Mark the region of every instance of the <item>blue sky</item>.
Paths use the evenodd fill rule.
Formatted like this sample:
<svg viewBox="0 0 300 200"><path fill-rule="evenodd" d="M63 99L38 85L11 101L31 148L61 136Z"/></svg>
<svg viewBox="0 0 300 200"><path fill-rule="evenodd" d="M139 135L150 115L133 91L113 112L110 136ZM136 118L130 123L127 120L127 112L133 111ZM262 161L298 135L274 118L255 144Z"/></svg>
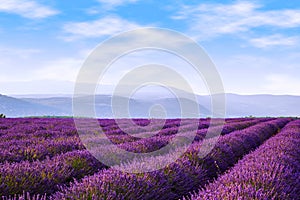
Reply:
<svg viewBox="0 0 300 200"><path fill-rule="evenodd" d="M0 0L0 94L32 94L36 93L51 94L72 93L77 75L81 66L88 55L100 42L118 33L140 27L155 27L166 28L178 31L194 39L204 48L216 65L224 84L225 91L229 93L250 94L287 94L300 95L300 65L300 1L265 0L261 1L220 1L168 0L164 1L146 0L102 0L76 1L66 0L62 1L46 0ZM118 66L110 75L118 74Z"/></svg>

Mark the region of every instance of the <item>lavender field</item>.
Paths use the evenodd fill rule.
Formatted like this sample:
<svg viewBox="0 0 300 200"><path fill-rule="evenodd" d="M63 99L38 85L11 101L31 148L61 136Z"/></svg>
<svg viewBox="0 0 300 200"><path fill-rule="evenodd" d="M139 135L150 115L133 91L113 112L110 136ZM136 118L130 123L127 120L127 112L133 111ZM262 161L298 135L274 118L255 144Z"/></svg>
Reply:
<svg viewBox="0 0 300 200"><path fill-rule="evenodd" d="M75 126L73 119L45 118L21 118L17 119L0 119L0 165L0 195L3 200L16 199L59 199L92 199L162 199L221 199L300 199L300 120L289 118L240 118L226 119L220 136L212 151L204 157L199 157L198 153L204 141L214 141L214 136L205 137L210 123L210 119L167 119L162 128L158 125L159 121L149 126L150 121L145 119L134 119L135 123L142 128L138 129L130 127L129 119L122 119L121 124L126 130L119 128L115 119L102 119L98 120L106 136L115 145L129 152L144 153L155 151L167 145L177 134L179 127L188 135L194 125L199 127L192 143L181 157L162 169L141 173L128 173L105 165L99 161L88 151L83 143ZM123 167L134 170L142 166L143 160L134 160L127 162ZM173 157L170 153L158 156L157 161L163 162ZM102 144L101 138L92 138L88 145ZM111 148L108 144L103 143L101 147L97 146L94 151ZM157 130L157 134L142 138L138 135L150 135Z"/></svg>

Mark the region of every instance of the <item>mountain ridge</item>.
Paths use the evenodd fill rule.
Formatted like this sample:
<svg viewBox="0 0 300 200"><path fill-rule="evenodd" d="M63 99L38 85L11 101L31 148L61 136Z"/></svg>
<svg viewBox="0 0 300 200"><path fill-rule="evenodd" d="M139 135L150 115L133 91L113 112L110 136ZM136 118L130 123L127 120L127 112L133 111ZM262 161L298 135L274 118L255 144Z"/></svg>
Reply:
<svg viewBox="0 0 300 200"><path fill-rule="evenodd" d="M283 116L300 116L300 96L292 95L276 95L268 94L244 95L229 93L226 96L226 117L236 117L255 116L259 117L268 116L272 116L276 117ZM18 98L0 94L0 113L4 113L8 117L44 116L72 116L72 96L61 94L57 97L46 97L42 95L35 94L33 99L25 96ZM151 98L146 95L139 97L133 97L129 99L129 106L131 117L149 117L149 109L155 104L160 104L166 108L168 113L169 114L165 117L172 118L180 117L179 100L188 102L191 101L190 94L182 92L178 100L175 96L164 96L156 95L155 99L152 94ZM107 94L95 95L95 108L97 117L110 118L114 116L111 107L111 95ZM197 102L200 108L200 117L208 117L211 113L211 99L209 95L196 95ZM113 96L118 100L126 97L118 96ZM190 114L194 116L194 112Z"/></svg>

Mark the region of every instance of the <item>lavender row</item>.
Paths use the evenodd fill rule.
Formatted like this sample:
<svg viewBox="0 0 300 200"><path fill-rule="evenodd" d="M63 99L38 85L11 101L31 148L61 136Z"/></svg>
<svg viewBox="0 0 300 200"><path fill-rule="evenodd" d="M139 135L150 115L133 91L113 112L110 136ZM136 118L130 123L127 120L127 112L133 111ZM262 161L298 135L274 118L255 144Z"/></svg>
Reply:
<svg viewBox="0 0 300 200"><path fill-rule="evenodd" d="M52 157L56 155L70 151L77 150L81 150L86 148L82 144L80 139L75 137L68 137L66 138L62 137L55 140L50 139L42 140L37 143L27 143L26 141L18 140L14 141L13 145L7 145L1 149L0 154L0 162L18 162L26 160L31 161L38 160L42 160L48 157Z"/></svg>
<svg viewBox="0 0 300 200"><path fill-rule="evenodd" d="M35 132L35 131L44 130L60 131L64 131L64 129L75 128L74 124L73 119L66 119L48 118L50 119L42 118L18 118L16 119L1 119L0 122L0 135L7 134L13 134L16 132L20 132L28 134L31 134Z"/></svg>
<svg viewBox="0 0 300 200"><path fill-rule="evenodd" d="M103 129L106 137L110 139L112 143L116 144L120 144L142 140L141 138L149 137L153 137L165 135L175 135L179 130L186 131L193 129L203 129L209 127L210 120L204 119L206 120L200 119L183 119L179 120L179 119L175 121L173 120L169 122L168 121L164 124L160 124L165 120L156 120L157 124L155 124L149 127L131 127L129 126L124 129L124 127L120 128L117 124L110 127L106 127L106 129ZM81 136L89 135L93 135L97 130L92 130L94 129L87 126L86 130L80 132Z"/></svg>
<svg viewBox="0 0 300 200"><path fill-rule="evenodd" d="M0 133L1 141L7 141L11 139L20 139L45 137L49 138L53 137L68 136L77 136L77 131L75 125L72 119L47 119L41 118L25 119L19 118L21 119L0 119ZM198 129L207 128L210 123L210 119L168 119L162 127L158 126L160 124L164 122L164 120L156 120L152 126L148 127L142 127L146 124L151 120L141 119L134 119L133 121L137 123L141 127L131 128L125 129L125 132L119 129L119 125L125 126L126 124L130 127L130 119L123 119L117 122L121 124L117 124L115 120L111 119L99 119L99 124L107 135L126 135L127 133L131 134L145 132L153 132L157 131L164 130L168 131L168 129L186 125L188 125L192 122L200 123ZM239 118L235 119L226 119L226 123L235 122L243 122L248 121L254 119L248 118Z"/></svg>
<svg viewBox="0 0 300 200"><path fill-rule="evenodd" d="M32 195L28 192L23 192L23 194L18 194L6 196L2 196L1 200L46 200L48 199L46 194L44 195Z"/></svg>
<svg viewBox="0 0 300 200"><path fill-rule="evenodd" d="M61 137L66 137L71 136L78 137L77 131L73 122L69 119L15 119L19 122L18 124L10 119L5 119L5 121L1 120L2 124L7 124L6 128L7 127L12 126L7 129L0 129L0 133L2 131L0 146L1 144L10 146L9 142L14 142L14 140L20 140L25 141L32 142L43 139L55 139ZM167 120L163 128L158 130L151 128L144 129L144 127L138 127L134 129L128 128L123 132L117 125L114 120L99 120L99 124L101 125L105 124L106 131L105 132L106 136L115 144L120 144L126 142L131 142L139 140L139 138L130 135L138 134L142 133L147 134L147 129L149 135L153 135L156 131L158 136L161 135L169 135L176 134L179 126L183 129L189 130L189 127L192 122L199 123L198 129L208 128L210 121L209 119L191 120L193 119L177 119L175 120ZM129 123L129 120L124 119L120 121L124 124ZM134 121L149 121L147 120L136 120ZM242 119L245 121L249 121L251 119ZM95 130L86 129L87 132ZM102 123L107 121L110 123ZM161 120L157 120L158 122Z"/></svg>
<svg viewBox="0 0 300 200"><path fill-rule="evenodd" d="M44 139L55 139L59 137L71 137L78 136L77 130L73 127L68 127L67 129L65 126L63 130L53 130L49 129L41 130L37 130L30 133L24 132L23 133L22 126L20 127L16 126L14 131L10 130L8 132L10 133L3 134L0 138L1 139L0 144L4 142L10 141L13 140L24 140L33 139L37 140Z"/></svg>
<svg viewBox="0 0 300 200"><path fill-rule="evenodd" d="M182 157L175 162L163 169L152 172L137 174L127 173L112 169L104 170L91 176L83 178L80 182L76 182L56 193L52 197L52 199L177 199L202 186L218 174L223 172L233 165L239 159L250 151L257 147L264 141L278 132L278 130L288 123L289 119L278 119L251 127L241 131L237 131L228 135L222 136L213 151L209 155L204 158L199 158L198 154L201 144L197 143L193 144L191 149ZM169 156L160 158L163 160L167 160Z"/></svg>
<svg viewBox="0 0 300 200"><path fill-rule="evenodd" d="M271 199L283 199L287 200L298 199L300 196L300 156L300 119L289 123L279 134L271 138L255 151L245 157L239 162L227 173L220 177L214 182L210 184L203 190L192 196L192 200L201 199Z"/></svg>
<svg viewBox="0 0 300 200"><path fill-rule="evenodd" d="M23 118L11 119L7 118L5 119L0 119L0 136L17 132L20 132L30 134L40 130L49 130L56 131L65 132L70 129L75 130L75 126L74 122L72 118L60 119L62 118ZM134 121L137 125L142 127L147 125L152 121L145 119L123 119L117 121L113 119L99 119L99 124L103 129L108 128L107 130L113 130L113 126L118 130L118 123L130 125L131 121ZM169 128L186 124L189 124L191 119L168 119L166 120L155 120L154 124L160 124L161 122L165 122L164 128ZM231 119L224 120L228 123L233 122L240 122L252 120L252 118L235 118ZM199 119L200 124L204 123L209 123L211 119L207 118L208 119Z"/></svg>
<svg viewBox="0 0 300 200"><path fill-rule="evenodd" d="M211 180L219 175L229 168L246 154L250 151L258 146L264 141L280 130L290 119L280 119L267 122L250 127L243 130L235 131L227 135L221 137L213 150L204 158L199 159L198 153L200 149L204 148L202 143L194 143L190 148L185 155L193 163L200 164L205 172L205 177L207 180ZM143 160L140 164L134 160L133 164L125 165L127 171L140 171L139 166L143 167L145 163ZM170 159L177 160L172 158L172 153L161 158L161 162L163 163ZM214 138L208 139L206 145L210 146L213 145L209 142L214 142ZM156 160L155 165L160 164ZM201 183L202 186L205 181ZM155 161L155 159L149 158L151 159Z"/></svg>
<svg viewBox="0 0 300 200"><path fill-rule="evenodd" d="M26 139L13 139L8 141L4 141L0 143L0 147L1 151L0 153L1 157L0 158L0 162L8 161L11 162L19 162L23 160L27 160L31 161L44 159L48 156L51 157L61 153L79 149L83 149L85 148L82 143L78 136L74 136L70 137L66 135L65 137L61 134L63 136L52 138L47 138L47 132L38 132L42 135L44 133L45 138L39 137L41 138L33 137ZM118 143L123 143L128 141L121 136L115 136L111 142L121 141Z"/></svg>
<svg viewBox="0 0 300 200"><path fill-rule="evenodd" d="M240 130L257 124L260 123L270 121L275 119L273 118L263 118L259 119L256 119L250 120L239 122L234 122L227 124L226 123L222 129L221 134L221 135L225 135L233 131ZM212 127L212 133L217 132L213 130L219 129L216 127ZM214 137L214 134L212 134L207 137Z"/></svg>
<svg viewBox="0 0 300 200"><path fill-rule="evenodd" d="M218 126L214 126L209 129L204 129L198 130L194 140L196 141L200 141L204 139L205 138L207 139L215 137L221 135L225 135L238 130L242 130L249 127L256 125L260 123L268 122L269 121L274 120L274 118L266 118L254 119L250 118L252 119L244 120L241 122L235 122L236 121L232 120L234 122L229 123L225 123L224 125ZM210 131L208 135L208 130ZM220 134L220 130L221 128L221 132Z"/></svg>
<svg viewBox="0 0 300 200"><path fill-rule="evenodd" d="M242 130L238 130L226 135L220 137L217 143L212 151L204 158L200 160L200 162L206 170L206 174L207 178L211 180L227 170L231 167L240 159L245 155L259 146L265 141L271 137L279 132L286 124L292 120L287 118L280 118L282 119L277 119L258 124ZM214 137L206 141L205 145L209 146L214 143ZM196 145L195 144L196 150L203 148ZM198 156L193 153L192 154L194 158L198 159Z"/></svg>
<svg viewBox="0 0 300 200"><path fill-rule="evenodd" d="M190 131L192 126L188 125L184 125L186 126L181 127L182 131L181 136L176 136L178 129L174 128L169 133L165 135L160 134L149 138L144 138L130 142L123 141L117 144L118 147L127 151L137 153L145 153L152 152L158 150L167 145L175 138L178 140L182 139L182 145L185 145L188 141L186 143L186 138L184 138L184 134L191 135L196 135L195 140L200 141L205 138L208 129L201 129L196 132L198 133L193 133L193 131ZM223 130L223 134L228 134L233 131L249 127L262 122L270 120L271 119L260 119L256 120L252 120L251 122L243 122L228 124L226 124ZM111 144L107 144L106 139L98 137L90 137L84 141L91 150L94 147L99 148L95 151L100 151L102 152L104 148L108 149ZM118 137L120 142L124 137ZM215 126L212 131L216 130ZM192 121L189 122L192 123ZM218 128L221 129L221 127Z"/></svg>
<svg viewBox="0 0 300 200"><path fill-rule="evenodd" d="M14 139L0 143L0 147L1 151L0 153L1 157L0 158L0 162L8 161L11 162L19 162L23 160L27 160L31 161L44 159L48 156L51 157L56 155L62 153L78 149L83 149L85 148L82 143L79 137L77 136L68 137L68 136L65 137L47 138L47 133L45 133L45 138L34 138L36 137L25 139ZM118 140L121 144L128 141L121 136L116 136L112 142L116 142Z"/></svg>
<svg viewBox="0 0 300 200"><path fill-rule="evenodd" d="M1 154L0 161L1 162L7 161L12 162L19 162L23 160L27 160L32 161L45 159L47 156L52 157L58 154L70 151L75 150L85 149L79 137L75 136L69 137L66 133L66 137L47 138L47 134L45 132L44 134L46 138L32 138L20 140L16 139L0 143ZM137 152L147 152L156 150L168 144L173 134L177 133L178 127L172 130L168 129L167 132L163 130L164 135L171 135L171 137L158 137L163 134L150 138L135 140L130 140L127 138L133 136L121 136L123 135L115 136L111 136L110 140L114 143L121 144L120 147L128 151ZM269 119L259 119L238 123L225 124L222 134L227 134L232 131L237 129L241 129ZM208 129L200 129L196 138L196 140L201 140L206 133ZM55 128L55 130L69 130L63 133L69 132L73 129L65 128L68 126L64 126L59 128ZM180 128L184 129L182 130L189 131L189 125L186 125ZM91 142L99 144L101 138ZM63 123L59 123L56 118L53 124L65 124ZM40 126L33 126L35 127L41 127ZM71 122L68 119L67 122ZM191 123L191 119L189 122Z"/></svg>
<svg viewBox="0 0 300 200"><path fill-rule="evenodd" d="M160 136L142 139L135 142L125 143L121 144L123 145L117 145L121 148L126 150L127 151L139 153L145 153L155 151L163 147L169 143L172 139L176 137L176 135L170 135L172 134L165 136L158 135ZM223 127L221 134L223 135L228 134L236 130L241 130L245 128L247 128L261 122L267 121L267 119L262 119L264 120L254 120L250 122L237 123L227 124ZM197 137L196 140L200 141L204 139L207 133L207 129L201 129L196 132ZM185 128L187 129L183 129L184 133L183 134L187 133L190 131L188 127ZM184 145L185 143L185 139L183 136L182 140L182 144ZM212 129L216 131L216 127ZM176 133L176 130L172 131ZM193 132L190 133L193 134Z"/></svg>
<svg viewBox="0 0 300 200"><path fill-rule="evenodd" d="M222 128L222 134L224 135L229 133L232 131L242 129L256 124L259 123L272 120L272 118L264 118L260 119L252 119L244 120L245 122L228 123L223 126L213 127L211 132L215 132L215 130ZM176 127L171 127L163 129L157 134L151 137L147 138L145 138L145 140L154 139L157 137L161 138L165 136L172 136L170 137L165 137L167 138L171 138L175 137L176 133L178 133L179 127L175 126ZM139 138L135 138L134 140L125 140L124 137L128 137L128 135L111 135L107 137L115 144L122 144L128 142L144 142L143 139ZM187 121L190 123L184 124L184 125L180 127L180 131L185 132L194 131L195 127L196 126L191 123L198 123L198 120L190 119ZM197 134L203 138L206 134L208 130L207 128L210 124L204 124L201 122L198 127ZM143 136L150 136L154 134L151 132L144 132L138 135ZM101 143L101 137L99 137L99 141L95 140L93 137L91 141L86 141L89 143L94 141L96 144L97 142Z"/></svg>
<svg viewBox="0 0 300 200"><path fill-rule="evenodd" d="M0 143L10 141L15 139L18 140L34 139L47 138L53 138L71 136L78 136L77 131L75 126L73 122L69 119L31 119L31 121L27 119L15 119L15 121L11 121L11 119L5 119L0 121L0 133L1 141ZM179 126L182 120L172 121L168 120L164 126L158 129L151 127L138 127L134 129L130 127L129 120L122 119L120 125L125 124L129 124L124 133L118 126L118 124L114 124L112 120L109 120L110 124L105 124L105 134L108 136L112 135L112 137L122 137L122 135L132 134L144 132L148 130L152 132L159 131L162 129L166 129ZM209 120L200 119L200 127L208 127ZM183 124L184 125L191 123L190 120L186 120ZM100 125L108 120L99 120ZM95 130L87 128L87 132ZM156 126L156 124L153 125Z"/></svg>
<svg viewBox="0 0 300 200"><path fill-rule="evenodd" d="M31 194L50 194L59 189L59 185L67 184L75 178L79 179L86 175L90 175L96 172L105 167L105 166L93 157L89 152L85 151L73 151L54 157L51 159L46 159L42 161L37 161L33 162L23 161L19 163L5 163L0 165L0 196L5 196L10 195L21 194L25 191L27 191Z"/></svg>

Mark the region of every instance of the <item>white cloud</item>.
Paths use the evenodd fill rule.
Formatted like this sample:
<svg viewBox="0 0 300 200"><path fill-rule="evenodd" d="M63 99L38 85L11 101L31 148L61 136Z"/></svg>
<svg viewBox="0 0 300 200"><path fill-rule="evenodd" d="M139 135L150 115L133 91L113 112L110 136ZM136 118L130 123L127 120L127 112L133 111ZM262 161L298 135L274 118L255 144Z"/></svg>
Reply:
<svg viewBox="0 0 300 200"><path fill-rule="evenodd" d="M292 46L296 45L299 41L299 38L297 37L285 37L281 35L272 35L270 36L262 37L250 39L250 43L254 46L260 48L265 48L275 46Z"/></svg>
<svg viewBox="0 0 300 200"><path fill-rule="evenodd" d="M40 18L44 18L58 14L58 11L46 6L40 4L32 0L1 0L0 3L0 12L4 12L17 14L22 16L23 17L34 19Z"/></svg>
<svg viewBox="0 0 300 200"><path fill-rule="evenodd" d="M70 81L75 81L78 71L82 64L88 52L87 50L83 50L77 55L62 57L55 59L46 59L43 57L45 52L39 49L23 48L10 47L0 46L0 82L13 82L43 80Z"/></svg>
<svg viewBox="0 0 300 200"><path fill-rule="evenodd" d="M61 96L58 94L71 94L74 90L74 83L66 81L62 81L42 80L30 80L26 81L10 81L4 82L0 81L1 89L0 93L2 94L11 95L19 95L38 94L55 94L55 96Z"/></svg>
<svg viewBox="0 0 300 200"><path fill-rule="evenodd" d="M1 58L3 58L13 56L18 58L25 59L32 57L32 56L37 54L41 52L41 50L37 49L24 49L20 48L2 47L0 45L0 50Z"/></svg>
<svg viewBox="0 0 300 200"><path fill-rule="evenodd" d="M128 4L130 4L138 2L140 0L96 0L100 3L100 7L99 5L97 6L91 7L86 10L87 14L92 15L94 15L105 12L110 11L116 8L116 7Z"/></svg>
<svg viewBox="0 0 300 200"><path fill-rule="evenodd" d="M104 6L108 8L112 8L117 6L129 3L133 3L139 1L137 0L96 0L99 2L103 4L104 4Z"/></svg>
<svg viewBox="0 0 300 200"><path fill-rule="evenodd" d="M83 22L73 22L69 23L64 26L64 31L69 34L71 34L69 36L65 37L65 39L70 41L75 39L86 38L93 38L98 37L109 36L124 31L140 27L138 24L126 20L116 16L109 16L99 19L99 20Z"/></svg>
<svg viewBox="0 0 300 200"><path fill-rule="evenodd" d="M28 76L28 72L32 66L32 63L37 63L40 61L36 60L36 59L42 51L40 49L26 48L11 47L5 46L0 46L0 81L8 81L19 80L30 79Z"/></svg>
<svg viewBox="0 0 300 200"><path fill-rule="evenodd" d="M287 28L300 27L300 10L294 9L268 10L262 10L262 5L251 2L241 2L239 1L232 4L200 4L197 6L184 6L172 19L184 20L188 20L190 24L190 32L198 36L200 39L212 37L225 34L235 34L252 30L253 28L264 27Z"/></svg>
<svg viewBox="0 0 300 200"><path fill-rule="evenodd" d="M300 68L298 63L300 63L300 57L295 54L291 54L285 51L281 54L272 55L274 54L263 55L260 51L257 55L253 54L226 55L220 56L214 60L221 76L227 93L250 94L283 94L300 95L300 90L298 86L300 85L300 80L297 76L300 72Z"/></svg>
<svg viewBox="0 0 300 200"><path fill-rule="evenodd" d="M44 80L59 81L64 81L75 82L77 75L82 64L84 59L76 58L68 57L70 58L61 58L54 61L49 61L34 63L34 60L31 60L24 62L28 65L32 64L30 67L26 67L22 64L16 65L15 64L23 60L16 58L17 62L15 63L3 62L2 64L0 61L0 69L2 73L0 75L0 82L12 82L40 81Z"/></svg>
<svg viewBox="0 0 300 200"><path fill-rule="evenodd" d="M83 62L83 59L75 58L63 58L47 63L44 64L46 65L38 69L33 72L32 77L36 77L33 79L38 80L49 80L62 81L66 81L75 82L78 73L81 66Z"/></svg>
<svg viewBox="0 0 300 200"><path fill-rule="evenodd" d="M263 88L264 89L272 93L273 94L285 94L300 95L300 89L298 86L300 85L300 81L299 79L287 74L271 74L267 76L266 77L266 83Z"/></svg>

